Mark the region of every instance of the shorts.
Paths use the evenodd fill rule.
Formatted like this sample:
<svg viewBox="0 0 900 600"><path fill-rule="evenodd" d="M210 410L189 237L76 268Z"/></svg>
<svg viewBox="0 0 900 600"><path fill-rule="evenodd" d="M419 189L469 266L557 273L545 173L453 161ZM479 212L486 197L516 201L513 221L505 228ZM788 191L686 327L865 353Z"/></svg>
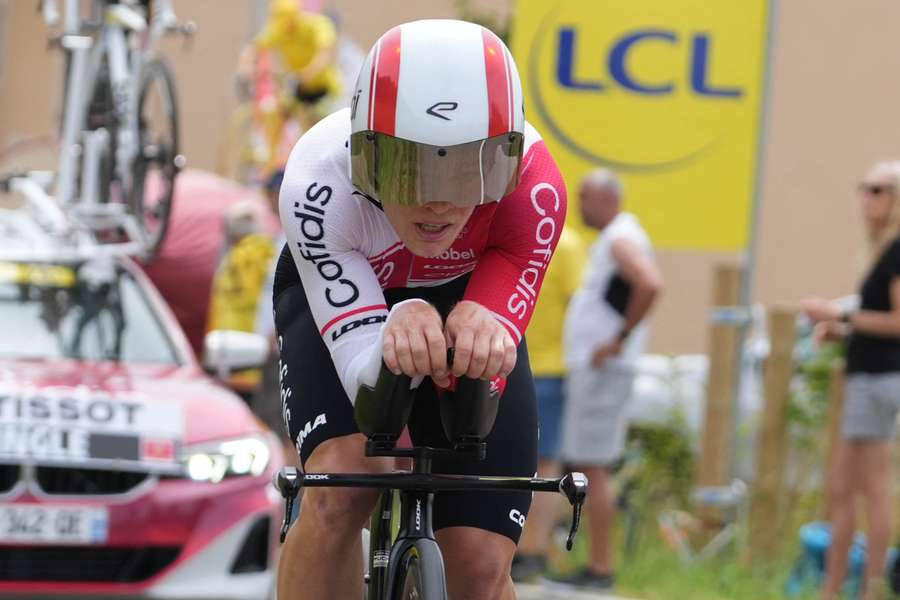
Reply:
<svg viewBox="0 0 900 600"><path fill-rule="evenodd" d="M559 454L561 421L564 403L564 385L562 377L534 377L534 383L537 400L539 428L538 449L538 458L544 460L555 460Z"/></svg>
<svg viewBox="0 0 900 600"><path fill-rule="evenodd" d="M895 435L897 414L900 409L900 372L871 374L867 373L852 373L847 376L845 387L845 395L842 419L842 438L847 439L892 439Z"/></svg>
<svg viewBox="0 0 900 600"><path fill-rule="evenodd" d="M627 431L627 413L626 408L635 377L633 370L618 367L590 368L575 368L568 375L566 401L563 418L561 459L576 466L612 466L622 457Z"/></svg>
<svg viewBox="0 0 900 600"><path fill-rule="evenodd" d="M343 389L328 351L315 324L301 284L284 286L276 274L275 290L280 290L274 299L276 329L281 342L281 390L285 423L291 438L296 444L302 463L306 462L317 446L325 440L358 432L351 403ZM517 364L507 381L494 428L487 438L487 458L483 461L433 460L434 473L532 477L536 471L537 439L537 414L533 383L524 340L518 348ZM517 544L531 501L531 491L503 491L499 492L442 492L434 495L434 530L456 526L475 527L504 535ZM435 388L427 378L419 387L409 423L410 433L414 444L448 448L449 444L443 432ZM408 298L421 297L434 304L444 316L462 296L468 278L461 278L442 286L384 291L389 306ZM278 273L290 270L278 268Z"/></svg>

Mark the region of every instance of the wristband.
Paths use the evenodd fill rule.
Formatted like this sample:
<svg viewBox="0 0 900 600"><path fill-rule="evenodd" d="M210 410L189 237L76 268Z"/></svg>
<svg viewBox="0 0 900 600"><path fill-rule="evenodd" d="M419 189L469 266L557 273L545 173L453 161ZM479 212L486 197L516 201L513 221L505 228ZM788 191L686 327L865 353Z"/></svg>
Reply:
<svg viewBox="0 0 900 600"><path fill-rule="evenodd" d="M846 310L840 313L838 321L845 324L850 324L852 316L852 311Z"/></svg>

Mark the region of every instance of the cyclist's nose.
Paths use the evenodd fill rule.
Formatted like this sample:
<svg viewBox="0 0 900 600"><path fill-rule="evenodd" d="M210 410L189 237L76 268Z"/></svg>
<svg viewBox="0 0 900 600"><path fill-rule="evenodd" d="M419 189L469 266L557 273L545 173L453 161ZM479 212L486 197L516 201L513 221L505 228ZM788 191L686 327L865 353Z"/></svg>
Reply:
<svg viewBox="0 0 900 600"><path fill-rule="evenodd" d="M426 203L423 207L436 214L443 214L448 212L454 208L454 206L452 203L444 201L435 201Z"/></svg>

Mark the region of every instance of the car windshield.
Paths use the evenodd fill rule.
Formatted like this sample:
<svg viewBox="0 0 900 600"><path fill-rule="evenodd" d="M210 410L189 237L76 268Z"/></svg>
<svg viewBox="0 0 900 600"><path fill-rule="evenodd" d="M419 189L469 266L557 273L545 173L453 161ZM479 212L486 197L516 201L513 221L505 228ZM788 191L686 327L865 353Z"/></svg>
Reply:
<svg viewBox="0 0 900 600"><path fill-rule="evenodd" d="M137 281L123 268L112 260L97 260L82 263L60 264L16 262L0 262L0 358L40 360L70 359L175 365L179 363L173 344Z"/></svg>

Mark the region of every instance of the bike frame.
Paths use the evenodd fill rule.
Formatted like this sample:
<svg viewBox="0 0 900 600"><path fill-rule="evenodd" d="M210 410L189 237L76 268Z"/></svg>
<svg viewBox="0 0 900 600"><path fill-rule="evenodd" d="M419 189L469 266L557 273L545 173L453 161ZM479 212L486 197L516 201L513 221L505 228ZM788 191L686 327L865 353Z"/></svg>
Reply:
<svg viewBox="0 0 900 600"><path fill-rule="evenodd" d="M86 20L81 17L81 0L66 0L61 20L57 0L42 0L41 11L47 26L54 27L62 22L59 43L66 57L66 69L60 125L60 154L56 179L50 172L34 171L13 174L0 179L0 190L21 193L43 231L42 235L66 239L71 255L84 257L138 255L145 250L138 221L125 203L103 202L98 184L104 152L109 152L112 141L106 127L86 130L88 111L103 59L107 57L117 128L113 161L115 173L125 194L132 183L131 167L139 151L138 108L142 69L151 56L157 42L172 27L189 36L193 31L193 24L177 25L170 11L169 20L153 18L149 24L142 13L128 0L115 4L102 0L91 0L92 13ZM91 230L117 228L124 229L128 241L98 244ZM81 180L80 193L75 198L79 175ZM50 191L55 182L56 189L53 196Z"/></svg>
<svg viewBox="0 0 900 600"><path fill-rule="evenodd" d="M109 133L102 128L94 131L85 131L89 103L96 86L103 57L107 58L114 110L118 123L116 144L115 173L127 190L131 183L130 166L136 156L138 139L137 107L141 70L151 50L164 32L164 23L152 21L149 26L142 14L127 4L110 4L104 0L92 0L92 19L84 22L79 16L80 0L66 0L64 28L60 43L69 56L68 76L66 81L61 136L62 140L57 198L65 206L74 201L77 161L79 154L83 155L81 179L83 184L79 201L86 205L98 205L100 191L96 187L102 153L110 147ZM100 29L98 36L84 35L91 27ZM133 34L147 32L142 41Z"/></svg>

